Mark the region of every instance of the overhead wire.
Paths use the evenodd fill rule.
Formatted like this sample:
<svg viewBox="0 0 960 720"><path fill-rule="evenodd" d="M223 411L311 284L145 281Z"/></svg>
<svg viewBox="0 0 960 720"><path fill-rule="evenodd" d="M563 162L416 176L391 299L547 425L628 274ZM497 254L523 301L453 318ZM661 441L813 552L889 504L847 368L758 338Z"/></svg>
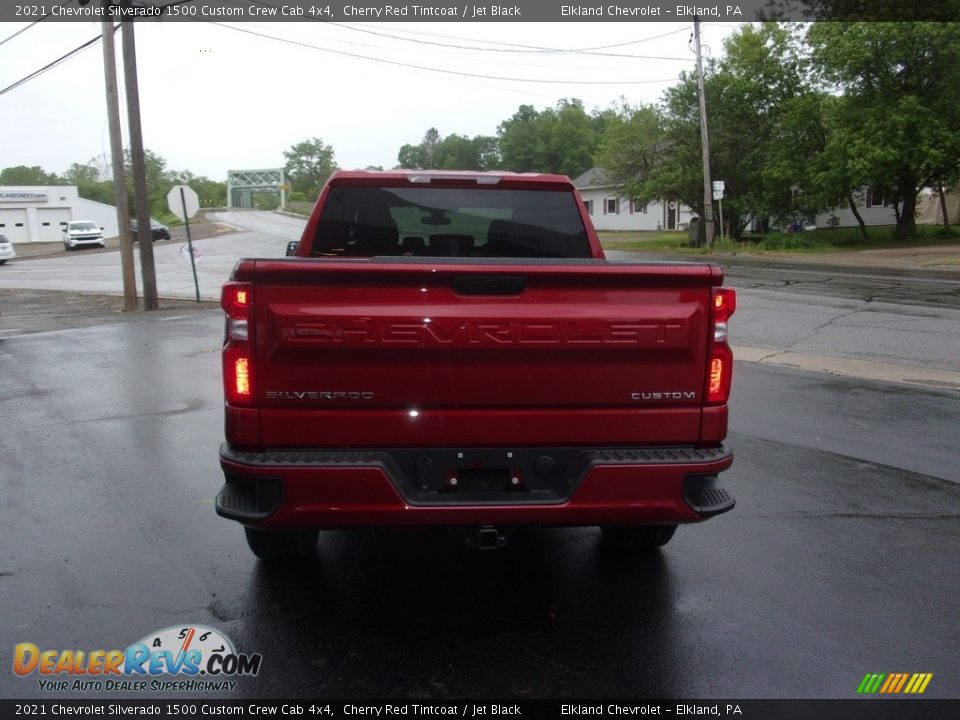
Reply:
<svg viewBox="0 0 960 720"><path fill-rule="evenodd" d="M681 28L657 35L613 44L584 48L553 48L500 41L495 41L451 35L409 30L400 28L392 28L392 32L425 37L437 37L449 40L458 40L466 42L485 43L510 47L544 53L585 53L637 44L663 38L686 31L690 27L686 25ZM334 25L339 25L356 30L363 30L346 23L327 23Z"/></svg>
<svg viewBox="0 0 960 720"><path fill-rule="evenodd" d="M323 47L287 38L283 38L219 22L211 22L210 24L243 33L275 41L348 57L395 66L456 76L513 82L523 82L539 84L590 85L640 85L673 82L676 78L649 80L584 80L532 78L522 78L463 72L408 63Z"/></svg>
<svg viewBox="0 0 960 720"><path fill-rule="evenodd" d="M213 22L212 24L267 39L358 59L404 67L421 71L481 79L514 82L589 85L633 85L671 82L673 78L657 80L628 81L604 80L563 80L524 78L471 73L419 65L358 54L331 48L326 48L295 40L253 31L221 23ZM593 53L598 50L629 45L661 38L687 30L686 28L632 41L588 48L550 48L492 41L502 45L519 48L515 50L464 46L448 43L424 41L352 27L346 23L327 23L350 30L398 40L451 48L481 51L522 52L541 54L551 53L560 54ZM50 70L93 45L102 38L98 35L30 74L0 90L0 96L11 91ZM53 13L47 13L37 20L0 41L3 45L41 22ZM642 56L629 56L649 59L682 60L681 58ZM190 0L174 0L163 7L183 4ZM412 31L401 31L406 33L434 36L430 33L416 33ZM484 42L467 38L452 38L475 42ZM74 0L65 0L59 7L65 6Z"/></svg>
<svg viewBox="0 0 960 720"><path fill-rule="evenodd" d="M331 23L323 23L322 27L311 24L307 33L303 33L303 26L294 27L291 32L291 24L263 23L244 23L244 26L280 37L294 39L330 47L343 45L366 48L387 53L405 52L404 48L387 37L382 41L370 37L369 41L345 38L341 28L327 28ZM523 68L527 70L534 68L546 68L554 71L558 68L557 61L564 61L564 72L576 71L606 73L610 71L610 63L570 65L572 61L581 57L567 54L561 55L532 54L522 56ZM518 58L509 51L492 56L484 56L484 64L488 72L498 72L493 66L502 65L517 68ZM469 49L463 50L439 46L426 49L432 58L439 56L446 58L468 58L475 61L476 55L471 55ZM447 66L449 61L431 59L431 62ZM327 30L328 33L318 34L318 30ZM402 41L407 39L399 37L395 40Z"/></svg>
<svg viewBox="0 0 960 720"><path fill-rule="evenodd" d="M593 55L605 57L621 57L637 59L655 60L686 61L686 58L600 52L602 50L629 45L660 38L685 31L686 27L656 36L639 40L625 42L591 48L549 48L508 43L503 44L517 49L471 46L402 37L394 34L357 27L344 23L330 22L326 24L357 32L408 42L425 45L481 52L491 52L521 54L578 54ZM482 42L470 40L469 42Z"/></svg>
<svg viewBox="0 0 960 720"><path fill-rule="evenodd" d="M102 35L97 35L89 40L44 66L6 87L0 90L0 96L7 93L45 73L74 56L82 52L98 42L102 39ZM116 24L113 31L116 32L120 25Z"/></svg>
<svg viewBox="0 0 960 720"><path fill-rule="evenodd" d="M52 11L50 12L46 12L38 19L34 21L0 41L0 47L38 24L52 15ZM58 7L64 7L74 0L64 0Z"/></svg>

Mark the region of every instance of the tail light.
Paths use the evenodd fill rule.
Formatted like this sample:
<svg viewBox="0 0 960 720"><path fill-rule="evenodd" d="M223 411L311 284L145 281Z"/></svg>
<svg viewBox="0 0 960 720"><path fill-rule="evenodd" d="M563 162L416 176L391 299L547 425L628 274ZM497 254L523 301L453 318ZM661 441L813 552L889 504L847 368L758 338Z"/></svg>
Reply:
<svg viewBox="0 0 960 720"><path fill-rule="evenodd" d="M225 313L225 336L222 357L224 390L227 403L231 405L255 405L253 361L253 345L251 335L252 284L244 282L228 282L222 288L221 305Z"/></svg>
<svg viewBox="0 0 960 720"><path fill-rule="evenodd" d="M706 393L706 403L712 405L726 404L729 396L732 378L733 356L728 344L728 320L736 310L736 294L732 288L714 287L711 294L709 344Z"/></svg>

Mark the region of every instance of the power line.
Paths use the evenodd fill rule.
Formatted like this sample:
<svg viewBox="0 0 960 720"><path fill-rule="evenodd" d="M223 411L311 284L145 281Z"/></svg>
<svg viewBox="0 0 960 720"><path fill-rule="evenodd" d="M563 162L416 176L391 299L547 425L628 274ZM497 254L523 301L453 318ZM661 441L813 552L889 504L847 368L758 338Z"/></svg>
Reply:
<svg viewBox="0 0 960 720"><path fill-rule="evenodd" d="M49 15L44 15L39 19L33 22L4 39L0 43L0 47L36 25Z"/></svg>
<svg viewBox="0 0 960 720"><path fill-rule="evenodd" d="M515 82L574 85L630 85L653 84L667 82L673 82L674 78L667 79L623 81L605 80L590 81L563 79L564 80L522 78L471 73L442 69L362 55L345 51L322 47L290 39L278 37L218 22L212 22L211 24L239 32L263 38L329 53L401 67L457 76Z"/></svg>
<svg viewBox="0 0 960 720"><path fill-rule="evenodd" d="M664 37L681 32L685 32L686 28L639 40L589 48L549 48L508 43L497 43L508 47L491 47L471 46L402 37L397 35L353 26L343 23L331 22L326 24L349 30L402 41L425 45L482 52L489 52L519 54L582 54L609 57L621 57L637 59L656 60L687 61L687 58L599 52L606 49L621 47ZM485 42L476 40L469 40L469 42Z"/></svg>
<svg viewBox="0 0 960 720"><path fill-rule="evenodd" d="M101 36L97 35L86 42L75 48L57 59L6 87L0 90L0 96L4 95L29 81L36 78L72 57L87 49L101 40ZM120 27L119 24L114 26L114 33Z"/></svg>
<svg viewBox="0 0 960 720"><path fill-rule="evenodd" d="M0 47L36 25L52 15L52 11L43 14L39 19L22 28L6 38L0 41ZM73 1L71 0L66 0L58 7L63 7Z"/></svg>
<svg viewBox="0 0 960 720"><path fill-rule="evenodd" d="M335 27L328 30L336 35L317 34L312 24L308 34L288 33L289 25L282 25L275 30L276 23L244 23L245 27L273 34L279 37L296 39L321 45L326 48L337 48L343 45L371 49L388 54L405 51L389 39L379 42L373 37L368 41L345 38L341 30ZM575 66L569 63L584 56L565 54L548 54L540 53L522 55L523 68L528 72L533 72L531 68L548 68L553 71L557 70L559 61L564 63L564 72L582 71L586 73L609 73L612 69L609 62L601 66L579 65ZM425 50L431 55L431 61L445 67L450 65L446 57L459 57L474 61L477 56L469 54L469 50L446 49L438 47ZM500 72L494 65L508 65L512 69L517 67L518 57L509 51L505 51L492 56L484 55L485 69L489 72ZM443 60L432 59L438 55L443 56ZM333 24L323 22L324 26ZM400 41L408 39L397 37Z"/></svg>
<svg viewBox="0 0 960 720"><path fill-rule="evenodd" d="M425 37L437 37L449 40L459 40L467 42L484 43L516 48L542 53L586 53L641 43L663 38L672 35L687 31L690 26L686 26L679 29L657 35L630 41L608 45L585 48L564 49L505 42L501 41L492 41L466 37L409 30L399 28L393 29L393 33L399 33ZM363 30L344 23L327 23L334 25L340 25L350 29ZM483 50L486 48L470 48Z"/></svg>

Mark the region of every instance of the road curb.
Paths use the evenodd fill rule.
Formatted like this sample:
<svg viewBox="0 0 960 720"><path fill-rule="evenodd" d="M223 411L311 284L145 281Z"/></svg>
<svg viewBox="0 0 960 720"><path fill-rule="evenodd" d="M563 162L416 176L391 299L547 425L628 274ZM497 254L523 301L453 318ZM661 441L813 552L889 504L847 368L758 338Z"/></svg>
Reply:
<svg viewBox="0 0 960 720"><path fill-rule="evenodd" d="M772 348L757 348L741 346L732 347L736 361L765 365L786 367L853 378L922 386L930 388L960 390L960 372L927 367L911 366L840 357L816 355L779 350Z"/></svg>
<svg viewBox="0 0 960 720"><path fill-rule="evenodd" d="M609 247L604 244L604 250L636 254L640 262L645 254L649 259L688 262L708 262L730 270L741 268L773 268L779 270L789 269L800 272L828 272L840 275L857 276L883 274L893 279L909 278L931 280L960 281L960 266L916 266L911 259L918 254L910 251L937 249L952 254L954 246L918 246L902 248L902 254L885 256L881 259L867 256L856 261L845 250L840 258L836 253L764 255L735 254L691 255L648 251L642 248Z"/></svg>

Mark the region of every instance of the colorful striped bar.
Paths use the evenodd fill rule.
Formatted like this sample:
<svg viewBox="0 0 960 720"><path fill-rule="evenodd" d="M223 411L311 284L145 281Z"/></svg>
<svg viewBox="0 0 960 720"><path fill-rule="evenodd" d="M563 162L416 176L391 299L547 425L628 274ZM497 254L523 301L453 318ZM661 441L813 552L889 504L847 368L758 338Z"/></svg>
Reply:
<svg viewBox="0 0 960 720"><path fill-rule="evenodd" d="M867 673L857 688L857 694L923 694L933 677L933 673L894 673L890 674L876 673Z"/></svg>

